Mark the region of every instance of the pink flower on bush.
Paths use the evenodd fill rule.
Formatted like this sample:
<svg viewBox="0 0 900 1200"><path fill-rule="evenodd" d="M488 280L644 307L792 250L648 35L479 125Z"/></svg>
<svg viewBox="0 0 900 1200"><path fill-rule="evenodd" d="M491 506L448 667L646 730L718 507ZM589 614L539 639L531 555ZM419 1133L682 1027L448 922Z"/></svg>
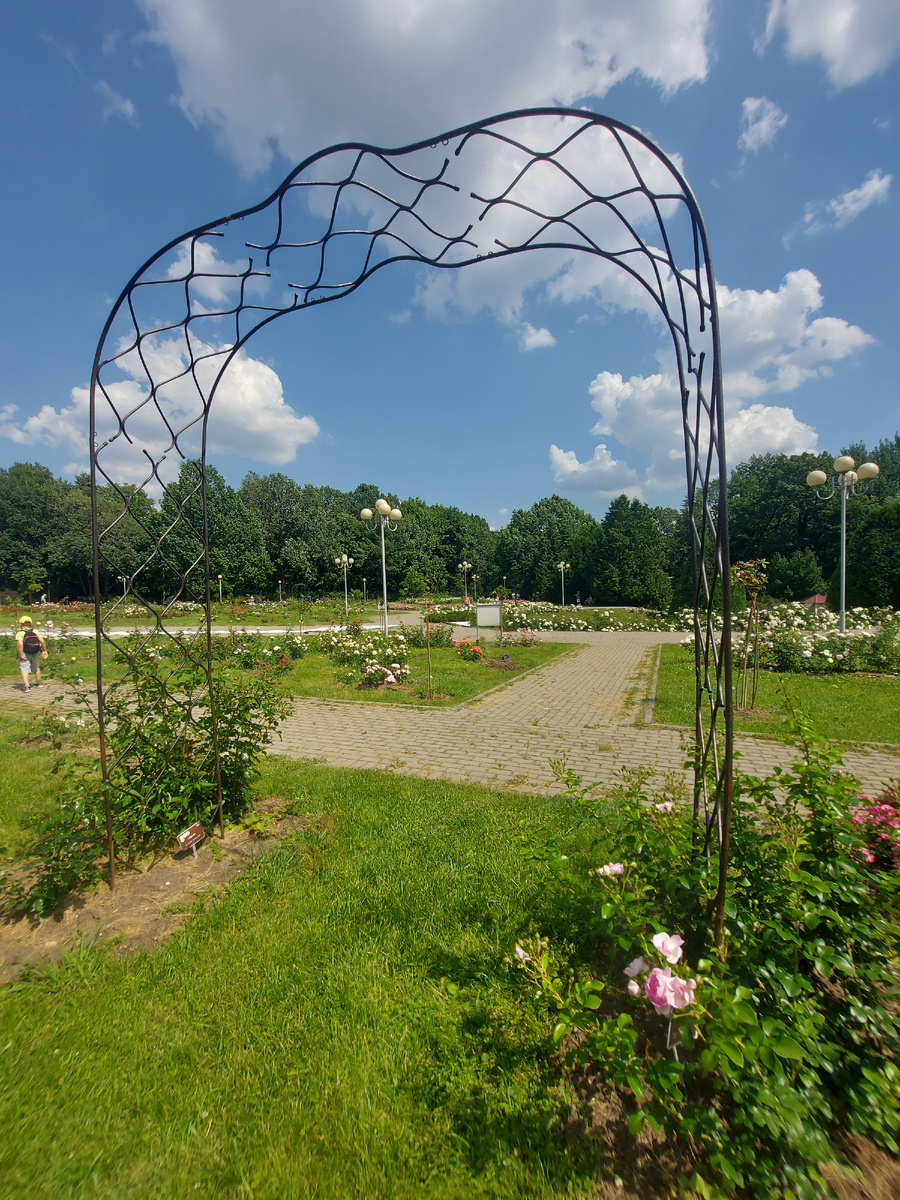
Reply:
<svg viewBox="0 0 900 1200"><path fill-rule="evenodd" d="M675 976L670 979L668 989L669 1002L673 1009L685 1008L694 1002L696 987L696 980L686 980Z"/></svg>
<svg viewBox="0 0 900 1200"><path fill-rule="evenodd" d="M627 985L627 989L630 995L637 997L640 993L640 985L632 978Z"/></svg>
<svg viewBox="0 0 900 1200"><path fill-rule="evenodd" d="M684 939L679 935L670 935L664 932L653 936L652 944L662 957L671 964L677 963L682 958L682 948Z"/></svg>
<svg viewBox="0 0 900 1200"><path fill-rule="evenodd" d="M671 1011L671 1006L669 992L669 987L671 979L671 969L655 968L649 974L644 985L644 991L652 1005L663 1015L667 1016Z"/></svg>
<svg viewBox="0 0 900 1200"><path fill-rule="evenodd" d="M620 863L609 863L597 869L596 874L603 876L621 876L624 872L624 864Z"/></svg>
<svg viewBox="0 0 900 1200"><path fill-rule="evenodd" d="M652 1004L662 1016L669 1016L673 1010L686 1008L695 1001L696 981L683 979L672 975L670 968L655 968L649 974L644 986L645 993Z"/></svg>
<svg viewBox="0 0 900 1200"><path fill-rule="evenodd" d="M637 975L648 971L648 966L642 956L632 960L624 970L624 974L630 978L634 978Z"/></svg>

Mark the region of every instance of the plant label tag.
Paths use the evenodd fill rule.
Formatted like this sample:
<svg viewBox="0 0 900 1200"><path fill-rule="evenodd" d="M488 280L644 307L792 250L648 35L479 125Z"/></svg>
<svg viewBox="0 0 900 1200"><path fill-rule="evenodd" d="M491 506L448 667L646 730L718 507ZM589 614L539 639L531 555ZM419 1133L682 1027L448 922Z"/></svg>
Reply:
<svg viewBox="0 0 900 1200"><path fill-rule="evenodd" d="M196 858L196 844L203 840L205 835L200 822L197 822L178 835L176 839L179 849L184 850L189 848L193 850L194 857Z"/></svg>

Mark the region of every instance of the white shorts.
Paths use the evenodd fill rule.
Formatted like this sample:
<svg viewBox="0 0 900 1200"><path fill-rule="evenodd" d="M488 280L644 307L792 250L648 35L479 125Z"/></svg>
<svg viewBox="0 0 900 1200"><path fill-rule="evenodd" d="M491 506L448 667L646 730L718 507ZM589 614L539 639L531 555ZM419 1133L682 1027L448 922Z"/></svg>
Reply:
<svg viewBox="0 0 900 1200"><path fill-rule="evenodd" d="M35 674L39 671L39 664L40 652L31 653L25 652L26 661L19 660L19 669L24 678L30 673Z"/></svg>

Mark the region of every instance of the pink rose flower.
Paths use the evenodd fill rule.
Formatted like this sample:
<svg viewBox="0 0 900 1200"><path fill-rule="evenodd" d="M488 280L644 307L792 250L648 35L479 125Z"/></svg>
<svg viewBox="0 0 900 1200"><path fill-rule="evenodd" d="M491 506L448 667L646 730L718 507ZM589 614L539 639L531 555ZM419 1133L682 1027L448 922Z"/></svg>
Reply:
<svg viewBox="0 0 900 1200"><path fill-rule="evenodd" d="M597 874L603 876L618 876L624 874L624 864L620 863L609 863L597 869Z"/></svg>
<svg viewBox="0 0 900 1200"><path fill-rule="evenodd" d="M664 1016L670 1015L671 1010L669 991L669 984L671 977L671 971L667 968L654 968L649 974L644 985L644 991L652 1005Z"/></svg>
<svg viewBox="0 0 900 1200"><path fill-rule="evenodd" d="M694 1002L696 986L696 980L685 980L677 976L670 979L668 987L669 1002L673 1009L683 1009Z"/></svg>
<svg viewBox="0 0 900 1200"><path fill-rule="evenodd" d="M666 933L659 933L652 940L652 944L664 959L671 964L677 963L682 957L683 938L679 935L670 935Z"/></svg>
<svg viewBox="0 0 900 1200"><path fill-rule="evenodd" d="M624 970L624 974L630 978L634 978L638 974L646 972L648 968L643 956L633 959Z"/></svg>
<svg viewBox="0 0 900 1200"><path fill-rule="evenodd" d="M638 996L641 990L639 984L632 978L627 985L628 992L633 996Z"/></svg>

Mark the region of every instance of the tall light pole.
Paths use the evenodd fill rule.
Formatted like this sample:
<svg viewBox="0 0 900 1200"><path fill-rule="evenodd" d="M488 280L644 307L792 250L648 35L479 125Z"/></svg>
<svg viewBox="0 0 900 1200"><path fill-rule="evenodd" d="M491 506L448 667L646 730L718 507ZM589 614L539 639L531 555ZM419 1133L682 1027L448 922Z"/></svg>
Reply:
<svg viewBox="0 0 900 1200"><path fill-rule="evenodd" d="M348 568L353 565L354 559L343 553L339 557L335 557L334 562L336 566L343 569L344 591L345 613L345 620L349 619L348 603L347 574Z"/></svg>
<svg viewBox="0 0 900 1200"><path fill-rule="evenodd" d="M282 602L282 581L280 578L278 581L278 598L279 606Z"/></svg>
<svg viewBox="0 0 900 1200"><path fill-rule="evenodd" d="M222 600L222 575L218 574L217 578L218 582L218 590L219 602L221 606Z"/></svg>
<svg viewBox="0 0 900 1200"><path fill-rule="evenodd" d="M806 479L807 484L815 490L819 499L831 499L840 488L841 504L840 545L840 598L839 629L841 633L845 632L846 592L846 510L848 494L857 494L856 483L874 480L880 472L878 465L873 462L862 463L857 472L855 461L850 455L843 455L833 461L835 476L832 480L830 491L824 495L818 490L829 481L826 472L818 469L809 473Z"/></svg>
<svg viewBox="0 0 900 1200"><path fill-rule="evenodd" d="M367 581L364 577L363 581L364 597L364 604L367 603Z"/></svg>
<svg viewBox="0 0 900 1200"><path fill-rule="evenodd" d="M385 528L395 532L402 517L401 509L391 507L386 500L380 498L376 501L375 508L380 529L382 566L384 632L387 637L388 629L387 587L386 572L385 541ZM360 518L369 528L375 514L369 508L363 508L360 513Z"/></svg>
<svg viewBox="0 0 900 1200"><path fill-rule="evenodd" d="M122 583L123 591L123 599L126 595L126 578L122 576L117 576L118 580Z"/></svg>
<svg viewBox="0 0 900 1200"><path fill-rule="evenodd" d="M561 574L561 590L562 606L565 607L565 572L567 569L571 569L571 564L562 560L557 566Z"/></svg>
<svg viewBox="0 0 900 1200"><path fill-rule="evenodd" d="M473 573L472 577L473 581L473 597L476 604L477 602L477 586L478 574Z"/></svg>
<svg viewBox="0 0 900 1200"><path fill-rule="evenodd" d="M465 560L464 560L458 564L458 570L464 573L464 586L465 598L468 599L467 581L468 571L472 568L472 564Z"/></svg>

